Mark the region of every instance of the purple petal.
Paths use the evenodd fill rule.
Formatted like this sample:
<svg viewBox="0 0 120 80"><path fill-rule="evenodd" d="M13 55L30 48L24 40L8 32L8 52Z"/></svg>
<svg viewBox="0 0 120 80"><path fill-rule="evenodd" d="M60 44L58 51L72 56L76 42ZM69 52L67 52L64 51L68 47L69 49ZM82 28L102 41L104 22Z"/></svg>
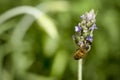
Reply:
<svg viewBox="0 0 120 80"><path fill-rule="evenodd" d="M93 41L93 40L92 36L89 36L85 39L91 42Z"/></svg>
<svg viewBox="0 0 120 80"><path fill-rule="evenodd" d="M89 30L92 30L97 29L96 24L93 24L92 27L89 28Z"/></svg>
<svg viewBox="0 0 120 80"><path fill-rule="evenodd" d="M94 27L93 26L88 29L90 30L94 30Z"/></svg>
<svg viewBox="0 0 120 80"><path fill-rule="evenodd" d="M79 32L83 29L81 27L77 26L75 26L75 32Z"/></svg>
<svg viewBox="0 0 120 80"><path fill-rule="evenodd" d="M79 46L84 43L81 41L79 41L78 44Z"/></svg>
<svg viewBox="0 0 120 80"><path fill-rule="evenodd" d="M95 19L95 15L94 10L91 10L91 11L87 13L87 19L90 20Z"/></svg>
<svg viewBox="0 0 120 80"><path fill-rule="evenodd" d="M86 17L87 16L83 15L82 14L81 19L85 19Z"/></svg>
<svg viewBox="0 0 120 80"><path fill-rule="evenodd" d="M92 20L92 15L93 14L89 13L87 15L88 20Z"/></svg>
<svg viewBox="0 0 120 80"><path fill-rule="evenodd" d="M94 29L98 29L97 28L96 24L93 24Z"/></svg>

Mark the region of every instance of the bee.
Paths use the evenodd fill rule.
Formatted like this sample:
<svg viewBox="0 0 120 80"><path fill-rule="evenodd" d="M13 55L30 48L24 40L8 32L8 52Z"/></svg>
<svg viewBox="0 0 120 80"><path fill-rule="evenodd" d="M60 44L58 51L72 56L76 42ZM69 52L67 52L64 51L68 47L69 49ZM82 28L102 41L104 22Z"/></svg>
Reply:
<svg viewBox="0 0 120 80"><path fill-rule="evenodd" d="M79 42L79 40L75 35L71 36L73 37L73 40L77 46L78 47L75 52L73 56L75 60L78 60L84 57L86 54L87 53L89 52L91 48L92 42L88 41L90 40L85 40L81 42Z"/></svg>
<svg viewBox="0 0 120 80"><path fill-rule="evenodd" d="M83 58L83 57L86 53L87 52L83 49L78 48L74 54L73 56L75 60L79 60L79 59Z"/></svg>
<svg viewBox="0 0 120 80"><path fill-rule="evenodd" d="M91 47L92 46L87 44L83 44L77 48L76 51L73 56L75 60L78 60L84 57L86 54L87 53L90 51Z"/></svg>

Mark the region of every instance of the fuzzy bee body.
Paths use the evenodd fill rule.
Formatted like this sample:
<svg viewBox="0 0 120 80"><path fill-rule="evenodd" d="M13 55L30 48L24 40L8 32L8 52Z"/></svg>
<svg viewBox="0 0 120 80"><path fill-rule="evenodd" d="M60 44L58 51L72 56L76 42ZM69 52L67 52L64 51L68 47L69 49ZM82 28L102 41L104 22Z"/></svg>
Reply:
<svg viewBox="0 0 120 80"><path fill-rule="evenodd" d="M79 60L79 59L83 58L86 53L87 52L83 49L77 49L73 56L75 60Z"/></svg>
<svg viewBox="0 0 120 80"><path fill-rule="evenodd" d="M91 47L89 44L89 46L83 45L81 47L79 46L77 50L76 48L76 51L73 56L75 60L78 60L84 57L86 54L87 53L90 51Z"/></svg>

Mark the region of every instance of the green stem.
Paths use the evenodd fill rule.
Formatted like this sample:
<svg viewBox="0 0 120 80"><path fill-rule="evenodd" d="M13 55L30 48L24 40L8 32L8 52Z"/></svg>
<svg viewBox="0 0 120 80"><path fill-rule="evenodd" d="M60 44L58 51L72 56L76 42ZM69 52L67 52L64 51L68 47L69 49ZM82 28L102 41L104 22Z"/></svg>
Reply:
<svg viewBox="0 0 120 80"><path fill-rule="evenodd" d="M81 58L78 62L78 80L82 80L82 60Z"/></svg>

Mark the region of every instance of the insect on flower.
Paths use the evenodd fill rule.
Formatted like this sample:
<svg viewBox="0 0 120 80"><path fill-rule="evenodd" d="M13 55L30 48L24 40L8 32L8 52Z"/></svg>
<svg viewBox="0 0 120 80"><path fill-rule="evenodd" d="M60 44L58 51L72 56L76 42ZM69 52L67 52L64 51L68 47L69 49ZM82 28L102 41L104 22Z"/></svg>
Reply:
<svg viewBox="0 0 120 80"><path fill-rule="evenodd" d="M75 52L73 57L74 57L75 60L78 60L84 57L86 54L87 53L90 51L93 39L93 32L96 28L97 30L97 27L95 23L96 19L95 20L96 14L95 16L94 10L90 10L92 11L88 12L81 16L82 20L82 22L77 25L79 26L75 26L75 35L73 35L73 40L77 46L76 52Z"/></svg>
<svg viewBox="0 0 120 80"><path fill-rule="evenodd" d="M76 50L73 56L75 60L78 60L82 58L90 51L91 47L91 42L89 41L87 41L86 44L81 42L81 43L77 45L78 48Z"/></svg>
<svg viewBox="0 0 120 80"><path fill-rule="evenodd" d="M76 48L76 52L75 52L73 57L74 57L75 60L79 60L79 59L83 58L90 49L90 46L86 47L83 45L83 46L78 48L77 50Z"/></svg>

